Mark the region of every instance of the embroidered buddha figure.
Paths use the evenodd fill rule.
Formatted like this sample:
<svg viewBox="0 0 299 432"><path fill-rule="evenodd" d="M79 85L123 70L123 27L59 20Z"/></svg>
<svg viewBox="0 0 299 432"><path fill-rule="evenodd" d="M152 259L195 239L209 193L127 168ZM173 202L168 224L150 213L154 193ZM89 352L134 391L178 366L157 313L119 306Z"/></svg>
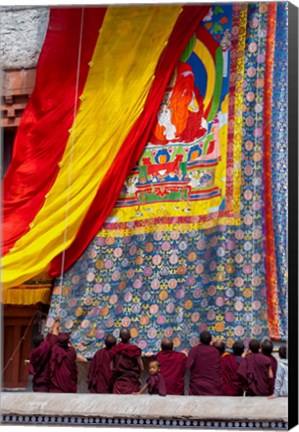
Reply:
<svg viewBox="0 0 299 432"><path fill-rule="evenodd" d="M152 135L150 139L150 143L160 145L169 142L184 142L188 143L202 137L207 132L207 125L203 115L203 99L195 85L194 76L191 66L186 63L180 62L177 67L167 88L157 117L157 121L153 129Z"/></svg>

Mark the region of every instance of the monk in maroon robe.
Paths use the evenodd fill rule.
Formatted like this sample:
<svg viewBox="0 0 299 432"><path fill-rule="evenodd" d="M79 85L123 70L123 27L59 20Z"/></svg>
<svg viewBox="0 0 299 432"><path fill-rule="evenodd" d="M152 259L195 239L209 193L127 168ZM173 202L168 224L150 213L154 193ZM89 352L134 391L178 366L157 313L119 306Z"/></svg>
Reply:
<svg viewBox="0 0 299 432"><path fill-rule="evenodd" d="M200 335L200 344L192 348L189 353L187 360L186 368L190 370L189 393L191 395L212 395L216 396L222 394L222 380L220 356L219 352L215 347L210 345L212 338L211 334L205 329Z"/></svg>
<svg viewBox="0 0 299 432"><path fill-rule="evenodd" d="M112 363L112 375L111 379L113 387L113 394L131 394L140 390L140 374L143 369L144 371L143 363L141 357L141 349L137 346L130 343L131 334L128 328L123 328L120 333L121 342L116 345L109 351L110 359Z"/></svg>
<svg viewBox="0 0 299 432"><path fill-rule="evenodd" d="M155 394L162 396L166 396L166 388L165 381L163 376L160 372L160 362L156 360L152 360L149 364L149 378L148 378L146 383L139 392L133 394L142 394L147 388L150 395Z"/></svg>
<svg viewBox="0 0 299 432"><path fill-rule="evenodd" d="M51 350L52 346L56 343L59 331L60 325L60 320L56 319L50 331L47 335L45 339L42 335L36 335L33 340L34 347L30 354L29 373L33 375L32 386L34 392L50 392L50 358Z"/></svg>
<svg viewBox="0 0 299 432"><path fill-rule="evenodd" d="M184 385L187 356L183 353L178 352L173 350L173 342L168 338L166 338L161 341L161 351L154 358L159 361L160 365L161 373L163 376L165 381L167 394L172 395L184 395Z"/></svg>
<svg viewBox="0 0 299 432"><path fill-rule="evenodd" d="M55 344L57 337L55 334L48 333L45 340L42 335L38 335L33 339L34 349L31 351L30 356L29 373L33 375L32 386L34 392L50 392L50 367L49 363L51 351L52 346Z"/></svg>
<svg viewBox="0 0 299 432"><path fill-rule="evenodd" d="M277 371L278 363L276 359L272 354L273 350L273 344L270 340L266 339L261 343L261 352L270 359L273 373L273 378L271 381L272 394L274 392L275 380Z"/></svg>
<svg viewBox="0 0 299 432"><path fill-rule="evenodd" d="M222 374L223 381L222 394L230 396L243 396L243 384L242 379L238 372L239 367L243 359L242 355L244 351L244 345L242 341L238 341L233 344L233 355L225 351L225 343L221 340L216 340L213 344L218 350L220 354Z"/></svg>
<svg viewBox="0 0 299 432"><path fill-rule="evenodd" d="M50 392L59 393L76 393L77 389L77 377L76 352L73 346L69 342L69 334L65 333L60 333L57 339L57 343L53 346L50 359L50 363L51 383Z"/></svg>
<svg viewBox="0 0 299 432"><path fill-rule="evenodd" d="M108 334L105 339L105 347L97 351L91 361L89 366L88 377L88 387L91 393L112 393L111 378L110 358L109 351L112 347L116 345L116 339L112 334Z"/></svg>
<svg viewBox="0 0 299 432"><path fill-rule="evenodd" d="M272 387L273 373L271 365L271 361L268 357L263 354L259 352L260 345L259 341L253 339L249 343L249 352L244 358L238 370L238 372L243 379L243 383L246 396L267 396L271 395Z"/></svg>

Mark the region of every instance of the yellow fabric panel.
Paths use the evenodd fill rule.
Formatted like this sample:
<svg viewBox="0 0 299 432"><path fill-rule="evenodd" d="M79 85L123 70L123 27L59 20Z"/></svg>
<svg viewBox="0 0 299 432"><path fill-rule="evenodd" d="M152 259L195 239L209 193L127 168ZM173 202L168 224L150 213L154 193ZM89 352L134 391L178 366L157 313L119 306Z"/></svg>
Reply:
<svg viewBox="0 0 299 432"><path fill-rule="evenodd" d="M32 287L25 285L27 286L21 286L17 288L12 288L2 291L2 304L23 305L33 305L39 302L46 304L50 304L51 298L51 293L52 291L50 287Z"/></svg>
<svg viewBox="0 0 299 432"><path fill-rule="evenodd" d="M237 69L236 74L238 78L236 81L235 93L234 136L234 177L233 200L233 208L236 218L238 218L240 213L240 205L241 199L240 195L241 191L241 158L243 134L242 130L243 124L243 113L242 109L243 105L244 70L244 55L246 39L247 11L247 4L242 5L240 13L238 50L240 54L237 61Z"/></svg>
<svg viewBox="0 0 299 432"><path fill-rule="evenodd" d="M132 126L137 119L142 110L152 82L156 65L181 10L181 6L151 6L145 7L110 7L107 11L90 65L91 69L82 95L80 109L73 125L63 158L59 165L61 168L55 183L48 195L44 205L31 225L30 231L23 236L3 259L3 289L16 286L47 269L52 259L68 247L72 242L88 209L92 202L97 190Z"/></svg>
<svg viewBox="0 0 299 432"><path fill-rule="evenodd" d="M150 203L150 205L141 205L139 208L138 204L125 207L115 207L109 217L116 219L118 223L142 220L145 221L152 218L165 217L175 217L198 216L203 216L209 214L209 208L220 206L222 197L218 196L204 200L192 201L184 201L186 200L171 202L158 202ZM156 229L156 224L151 224L148 232L153 232L160 231Z"/></svg>
<svg viewBox="0 0 299 432"><path fill-rule="evenodd" d="M208 49L203 42L196 38L196 42L194 47L194 51L199 58L202 62L207 72L207 81L206 92L204 100L204 109L206 109L212 99L214 92L215 85L216 79L216 75L215 64L213 58L210 53Z"/></svg>
<svg viewBox="0 0 299 432"><path fill-rule="evenodd" d="M102 230L98 233L98 237L103 237L108 238L113 237L120 237L146 234L156 232L169 232L177 231L181 233L205 229L209 229L217 225L226 225L237 226L241 225L240 219L236 219L229 217L224 216L218 218L200 222L196 223L191 223L165 224L159 223L137 227L122 229L116 229Z"/></svg>

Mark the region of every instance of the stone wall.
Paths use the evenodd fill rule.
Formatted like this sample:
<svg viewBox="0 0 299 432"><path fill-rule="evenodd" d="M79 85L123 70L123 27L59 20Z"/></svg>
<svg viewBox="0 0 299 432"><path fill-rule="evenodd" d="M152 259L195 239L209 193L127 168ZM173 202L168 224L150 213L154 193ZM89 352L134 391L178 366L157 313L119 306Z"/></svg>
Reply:
<svg viewBox="0 0 299 432"><path fill-rule="evenodd" d="M60 426L75 425L138 426L164 427L177 429L185 427L197 429L211 428L243 430L287 430L288 413L287 398L277 398L269 401L266 397L251 397L171 396L161 397L157 395L139 395L86 394L20 393L1 393L1 412L0 421L7 424L44 424Z"/></svg>
<svg viewBox="0 0 299 432"><path fill-rule="evenodd" d="M35 67L43 44L48 25L49 15L49 8L45 7L0 7L0 62L2 70L20 69L22 68L27 69Z"/></svg>

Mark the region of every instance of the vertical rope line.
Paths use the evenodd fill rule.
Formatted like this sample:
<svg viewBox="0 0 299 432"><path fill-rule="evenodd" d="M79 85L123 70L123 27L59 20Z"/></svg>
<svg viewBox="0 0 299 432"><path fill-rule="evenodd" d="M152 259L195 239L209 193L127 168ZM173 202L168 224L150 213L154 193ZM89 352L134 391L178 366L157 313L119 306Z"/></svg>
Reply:
<svg viewBox="0 0 299 432"><path fill-rule="evenodd" d="M81 15L80 30L79 41L78 54L77 69L76 82L74 104L74 114L73 112L74 120L73 125L71 129L70 154L69 169L68 177L67 194L67 198L65 214L65 224L64 235L63 240L64 246L62 254L61 267L60 285L59 304L58 311L60 311L62 296L62 290L64 275L64 270L66 250L67 232L68 227L69 207L70 195L72 176L72 172L73 156L75 136L76 124L76 119L78 103L79 81L80 71L80 67L82 51L83 23L84 17L84 8L81 8Z"/></svg>

